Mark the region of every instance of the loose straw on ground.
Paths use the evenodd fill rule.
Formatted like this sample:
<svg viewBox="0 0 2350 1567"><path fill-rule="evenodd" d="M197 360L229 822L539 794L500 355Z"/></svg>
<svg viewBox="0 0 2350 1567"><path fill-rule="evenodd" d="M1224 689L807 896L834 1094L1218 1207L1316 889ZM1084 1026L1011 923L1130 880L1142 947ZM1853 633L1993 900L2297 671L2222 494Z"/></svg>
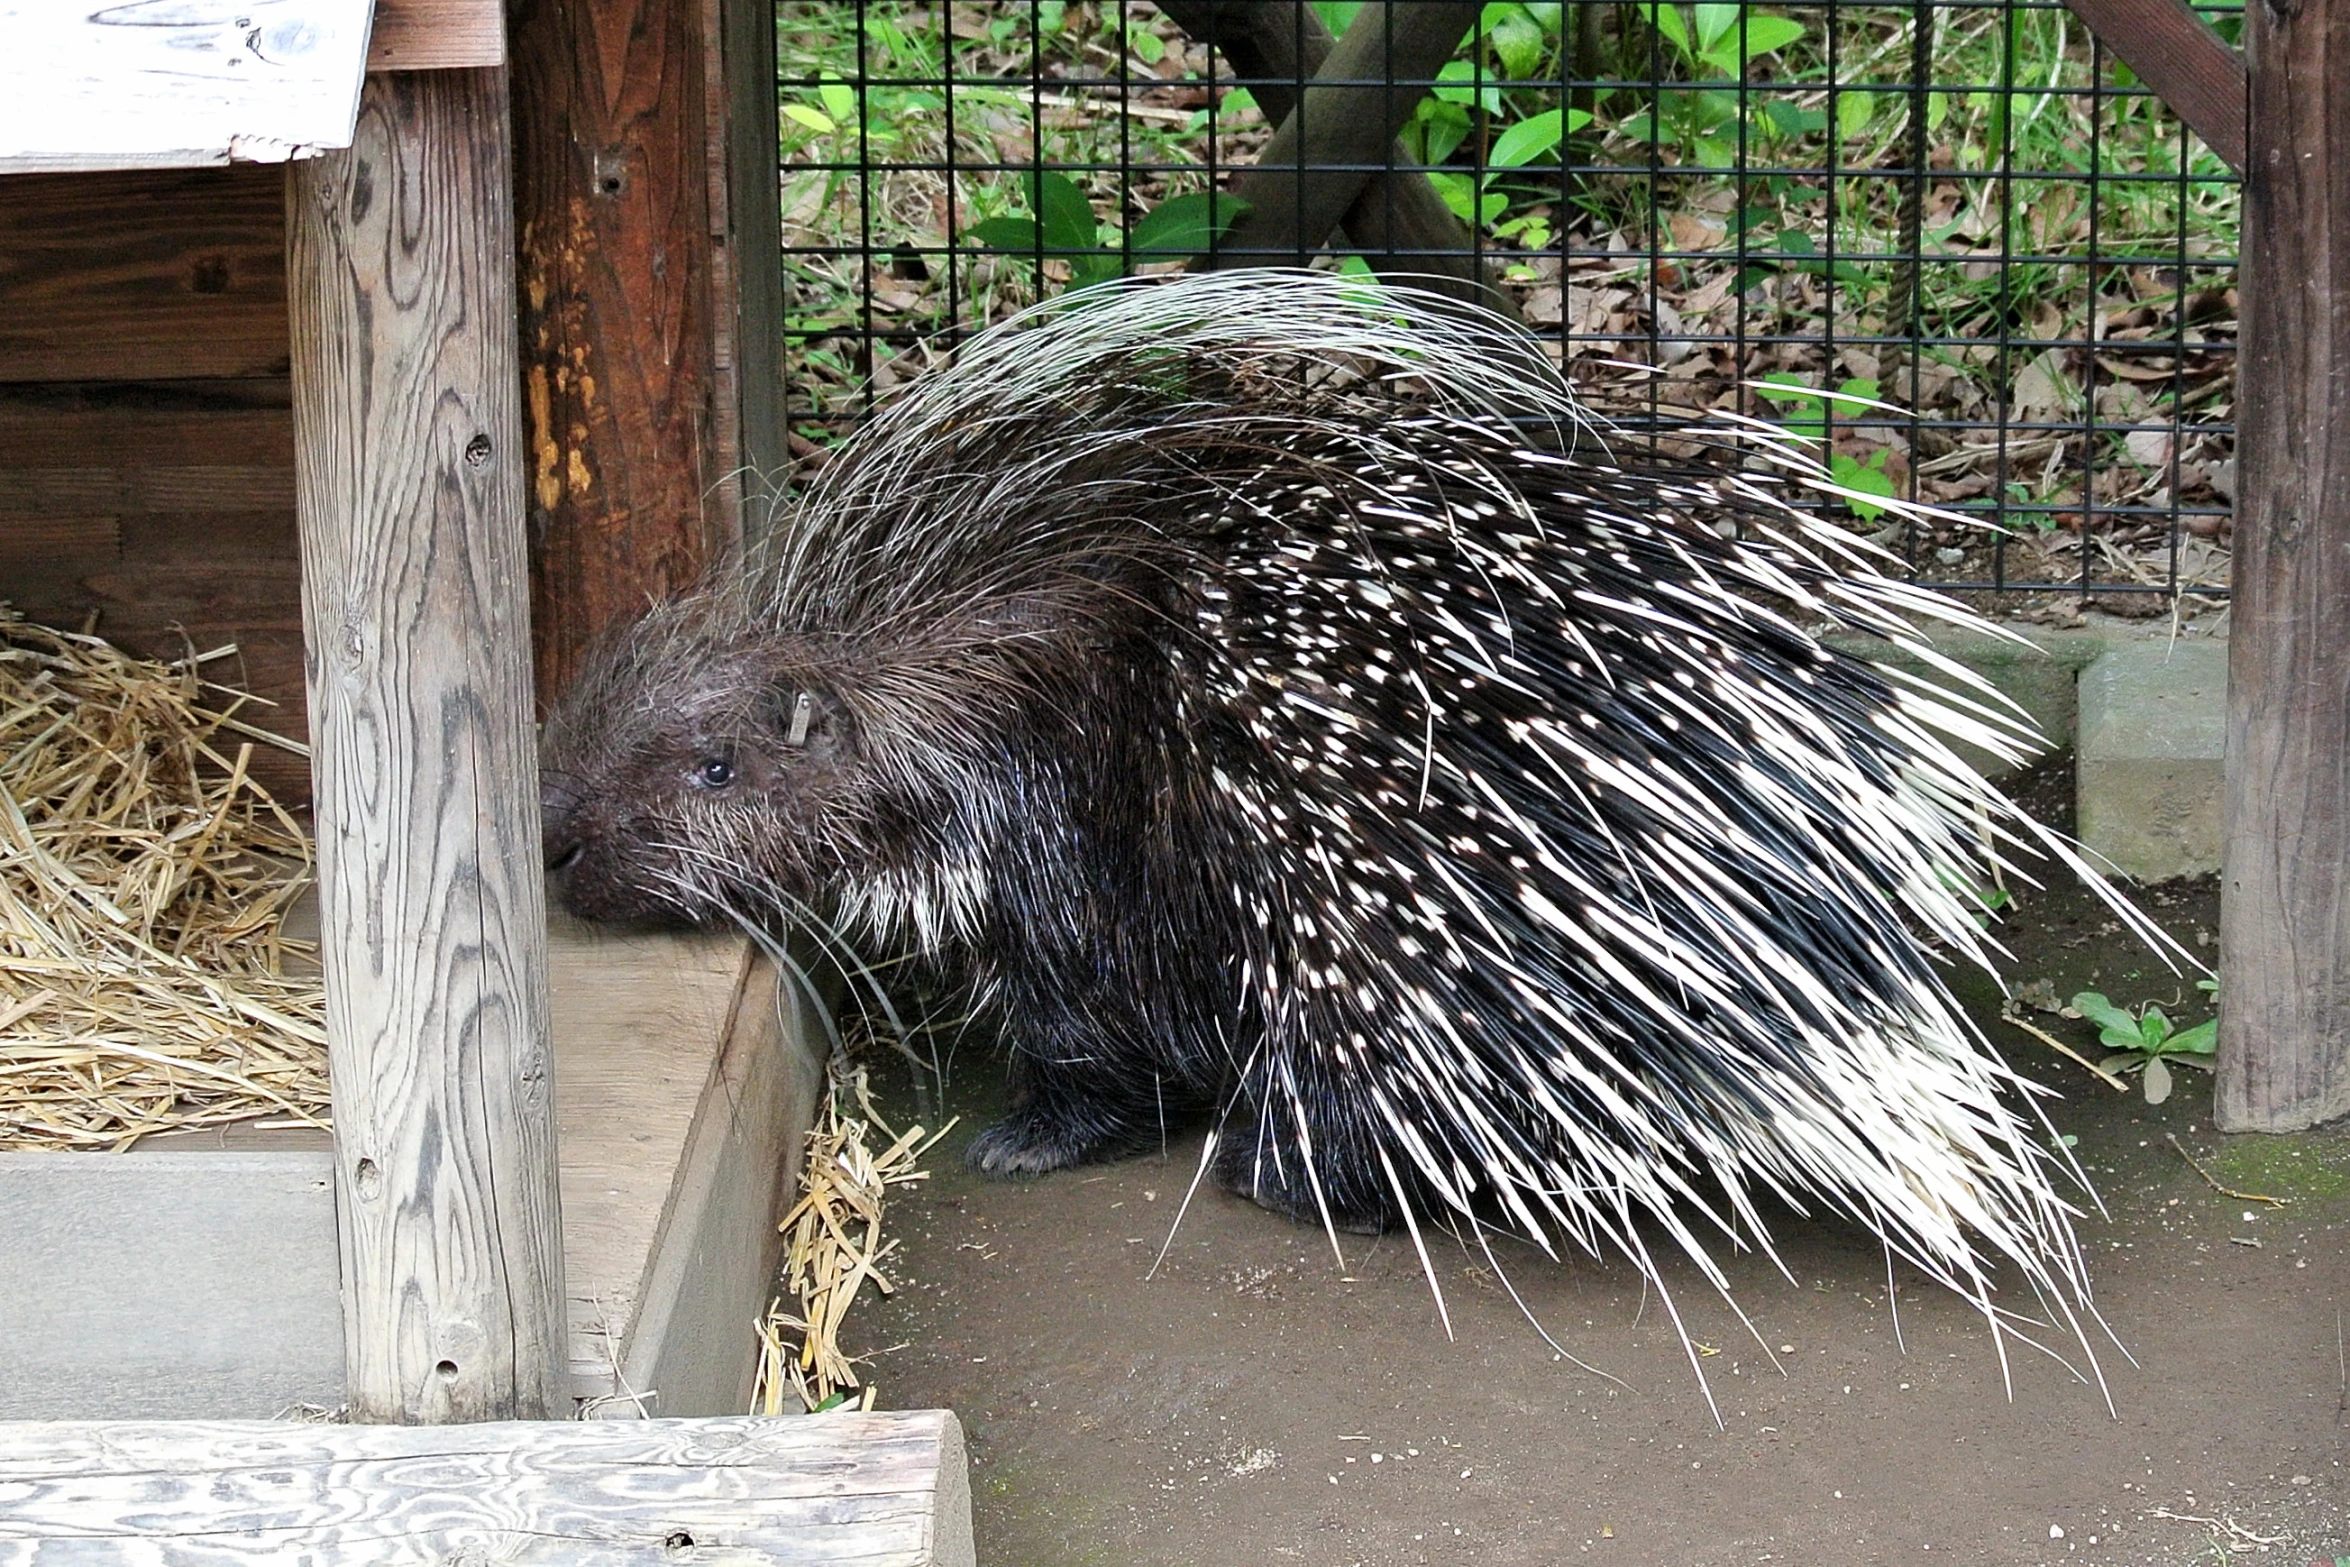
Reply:
<svg viewBox="0 0 2350 1567"><path fill-rule="evenodd" d="M135 659L97 638L34 626L0 608L0 1149L120 1149L153 1134L262 1118L323 1126L328 1103L321 989L311 951L282 937L282 916L308 882L310 845L298 825L249 775L255 744L304 750L241 716L253 699L204 677L232 648L168 663Z"/></svg>
<svg viewBox="0 0 2350 1567"><path fill-rule="evenodd" d="M930 1134L918 1125L898 1135L873 1111L862 1072L835 1084L809 1137L801 1199L781 1224L788 1239L782 1285L799 1300L797 1315L777 1302L760 1325L762 1349L753 1413L784 1413L788 1393L809 1411L838 1406L860 1384L853 1363L837 1341L841 1324L866 1279L885 1296L895 1288L878 1266L897 1249L897 1240L881 1238L888 1189L928 1178L918 1163L954 1124ZM877 1155L866 1144L869 1128L893 1140ZM843 1115L840 1104L851 1096L866 1120ZM875 1389L864 1386L858 1404L870 1409Z"/></svg>

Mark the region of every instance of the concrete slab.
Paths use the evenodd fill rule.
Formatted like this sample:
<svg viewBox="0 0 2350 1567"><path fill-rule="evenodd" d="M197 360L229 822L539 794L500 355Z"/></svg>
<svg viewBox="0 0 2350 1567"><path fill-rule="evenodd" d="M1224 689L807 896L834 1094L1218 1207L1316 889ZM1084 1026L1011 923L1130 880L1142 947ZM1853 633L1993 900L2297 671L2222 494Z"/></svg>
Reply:
<svg viewBox="0 0 2350 1567"><path fill-rule="evenodd" d="M2087 846L2133 877L2153 881L2214 872L2219 869L2226 723L2226 644L2217 641L2139 642L2107 649L2084 671L2079 685L2080 718L2077 742L2079 835Z"/></svg>
<svg viewBox="0 0 2350 1567"><path fill-rule="evenodd" d="M267 1419L295 1403L340 1404L344 1369L330 1153L324 1151L139 1150L124 1154L0 1153L0 1419L217 1417Z"/></svg>
<svg viewBox="0 0 2350 1567"><path fill-rule="evenodd" d="M2074 734L2078 715L2077 690L2080 675L2105 651L2108 641L2096 632L2018 628L2016 637L1929 626L1927 639L1936 651L1983 677L2000 693L2023 710L2052 748L2062 748ZM1946 688L1952 684L1940 670L1873 637L1841 636L1825 639L1837 651L1862 656ZM1999 777L2011 770L1986 752L1961 744L1959 754L1989 777Z"/></svg>

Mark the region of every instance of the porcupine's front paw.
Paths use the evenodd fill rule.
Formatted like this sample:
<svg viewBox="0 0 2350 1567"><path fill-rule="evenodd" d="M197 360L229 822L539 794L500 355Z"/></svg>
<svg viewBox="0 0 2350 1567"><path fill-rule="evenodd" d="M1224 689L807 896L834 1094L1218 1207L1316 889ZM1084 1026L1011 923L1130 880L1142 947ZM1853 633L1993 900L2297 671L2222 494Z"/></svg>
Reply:
<svg viewBox="0 0 2350 1567"><path fill-rule="evenodd" d="M1039 1174L1085 1162L1094 1156L1081 1131L1029 1110L1020 1110L982 1131L971 1143L965 1155L967 1166L987 1174L1001 1176Z"/></svg>

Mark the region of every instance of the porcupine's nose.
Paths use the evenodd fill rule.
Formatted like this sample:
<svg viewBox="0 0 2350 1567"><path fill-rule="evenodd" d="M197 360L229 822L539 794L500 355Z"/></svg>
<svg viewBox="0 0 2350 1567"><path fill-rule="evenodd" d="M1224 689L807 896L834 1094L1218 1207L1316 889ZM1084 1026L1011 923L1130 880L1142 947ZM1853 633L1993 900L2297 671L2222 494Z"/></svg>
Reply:
<svg viewBox="0 0 2350 1567"><path fill-rule="evenodd" d="M542 782L542 825L544 866L549 873L561 875L578 860L584 848L583 838L576 828L578 794L561 775L549 775Z"/></svg>

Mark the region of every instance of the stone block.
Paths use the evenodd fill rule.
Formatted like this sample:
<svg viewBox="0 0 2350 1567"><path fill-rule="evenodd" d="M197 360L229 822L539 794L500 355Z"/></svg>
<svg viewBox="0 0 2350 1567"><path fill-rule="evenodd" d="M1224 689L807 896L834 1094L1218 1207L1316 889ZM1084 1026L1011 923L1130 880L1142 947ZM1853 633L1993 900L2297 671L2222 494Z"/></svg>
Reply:
<svg viewBox="0 0 2350 1567"><path fill-rule="evenodd" d="M2227 651L2224 642L2133 643L2108 649L2082 673L2079 692L2078 773L2078 830L2082 843L2131 876L2150 881L2215 872L2219 868L2222 827Z"/></svg>

